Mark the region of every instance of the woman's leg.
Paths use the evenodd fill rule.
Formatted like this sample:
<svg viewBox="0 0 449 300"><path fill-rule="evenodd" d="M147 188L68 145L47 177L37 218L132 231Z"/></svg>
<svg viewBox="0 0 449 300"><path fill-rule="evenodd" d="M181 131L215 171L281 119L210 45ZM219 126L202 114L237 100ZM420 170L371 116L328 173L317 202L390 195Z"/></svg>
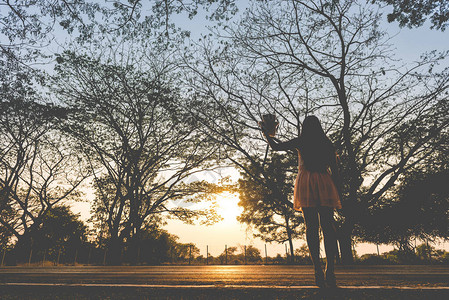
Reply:
<svg viewBox="0 0 449 300"><path fill-rule="evenodd" d="M334 271L336 252L336 231L334 225L334 220L333 216L334 212L333 208L323 207L319 207L318 211L320 218L320 224L323 232L326 257L327 264L326 265L326 281L330 284L335 285L335 280Z"/></svg>
<svg viewBox="0 0 449 300"><path fill-rule="evenodd" d="M317 208L302 208L304 218L306 226L306 237L310 255L316 272L322 272L319 255L319 225L318 212Z"/></svg>

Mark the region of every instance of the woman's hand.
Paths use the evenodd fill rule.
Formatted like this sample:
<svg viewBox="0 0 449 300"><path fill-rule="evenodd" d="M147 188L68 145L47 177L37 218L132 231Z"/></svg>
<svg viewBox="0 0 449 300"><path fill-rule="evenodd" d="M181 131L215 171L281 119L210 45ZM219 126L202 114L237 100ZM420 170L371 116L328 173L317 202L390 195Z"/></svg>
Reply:
<svg viewBox="0 0 449 300"><path fill-rule="evenodd" d="M267 115L263 115L263 121L264 121L271 124L271 123L276 125L276 128L278 124L279 124L277 120L275 115L273 114L265 114Z"/></svg>
<svg viewBox="0 0 449 300"><path fill-rule="evenodd" d="M281 142L276 139L268 134L265 125L262 120L262 122L258 122L258 124L260 128L263 133L266 140L271 148L276 151L285 151L294 150L298 148L299 144L299 139L295 138L289 141L285 142Z"/></svg>
<svg viewBox="0 0 449 300"><path fill-rule="evenodd" d="M258 124L265 136L265 137L269 137L272 138L275 136L279 123L276 118L275 115L271 114L266 114L262 116L262 119Z"/></svg>
<svg viewBox="0 0 449 300"><path fill-rule="evenodd" d="M260 129L266 138L267 134L266 133L267 131L264 121L259 121L258 124L260 128Z"/></svg>

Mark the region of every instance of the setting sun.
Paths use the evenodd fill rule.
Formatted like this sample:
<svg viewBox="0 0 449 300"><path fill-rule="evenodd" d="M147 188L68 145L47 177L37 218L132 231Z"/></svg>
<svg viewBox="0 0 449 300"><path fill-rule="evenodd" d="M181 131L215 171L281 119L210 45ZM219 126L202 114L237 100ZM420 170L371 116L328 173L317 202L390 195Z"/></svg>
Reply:
<svg viewBox="0 0 449 300"><path fill-rule="evenodd" d="M237 223L236 217L242 213L243 209L242 207L238 206L239 199L238 194L234 194L226 192L220 194L217 198L217 202L218 206L217 211L219 215L223 218L223 223Z"/></svg>

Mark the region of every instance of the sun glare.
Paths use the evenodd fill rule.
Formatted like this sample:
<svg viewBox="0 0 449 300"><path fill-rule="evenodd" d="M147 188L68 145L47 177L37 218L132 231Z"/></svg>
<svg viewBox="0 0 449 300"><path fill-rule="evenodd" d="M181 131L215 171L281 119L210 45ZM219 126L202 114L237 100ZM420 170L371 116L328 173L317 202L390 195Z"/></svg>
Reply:
<svg viewBox="0 0 449 300"><path fill-rule="evenodd" d="M238 205L239 200L238 195L225 192L225 193L220 194L217 198L218 207L217 211L219 215L223 218L223 223L237 223L237 216L241 214L244 209Z"/></svg>

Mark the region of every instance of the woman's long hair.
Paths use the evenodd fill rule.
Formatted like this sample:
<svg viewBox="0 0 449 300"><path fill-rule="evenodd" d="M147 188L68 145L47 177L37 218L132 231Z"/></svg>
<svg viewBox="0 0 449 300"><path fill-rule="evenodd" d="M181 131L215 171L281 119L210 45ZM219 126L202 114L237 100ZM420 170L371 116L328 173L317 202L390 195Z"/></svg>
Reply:
<svg viewBox="0 0 449 300"><path fill-rule="evenodd" d="M303 120L302 132L300 136L300 143L299 151L304 164L305 168L310 171L325 172L330 164L331 160L335 159L335 151L332 143L326 135L320 123L319 119L315 116L308 116Z"/></svg>

